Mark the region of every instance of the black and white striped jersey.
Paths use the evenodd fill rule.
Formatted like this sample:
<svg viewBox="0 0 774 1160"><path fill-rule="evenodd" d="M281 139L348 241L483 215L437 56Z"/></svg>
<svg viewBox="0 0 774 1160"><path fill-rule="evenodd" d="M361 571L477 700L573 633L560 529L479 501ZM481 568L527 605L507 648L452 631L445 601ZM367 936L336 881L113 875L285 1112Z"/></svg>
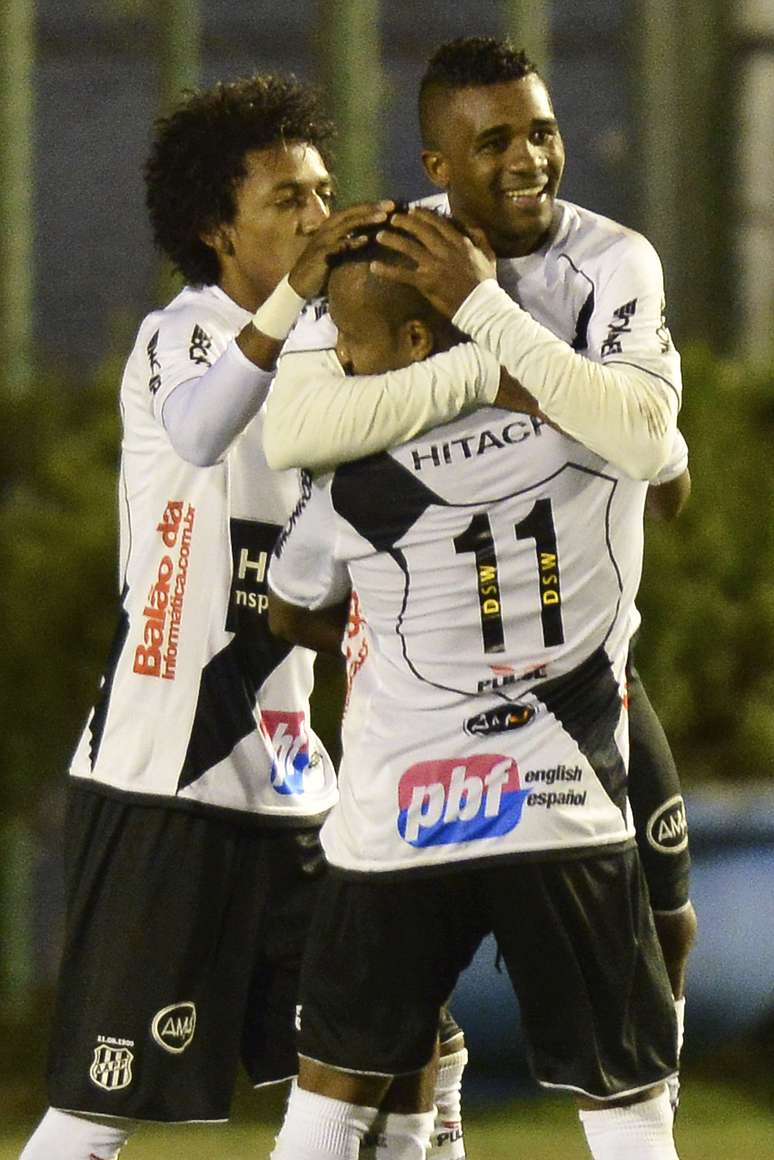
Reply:
<svg viewBox="0 0 774 1160"><path fill-rule="evenodd" d="M357 595L360 639L344 725L339 804L324 826L323 839L329 861L350 871L397 870L493 856L533 856L626 841L633 833L625 793L628 740L623 673L630 639L638 620L634 602L641 570L645 484L631 479L552 427L528 416L487 409L446 425L389 452L340 467L331 475L306 482L303 501L274 549L269 584L284 600L312 609L339 600L350 583Z"/></svg>
<svg viewBox="0 0 774 1160"><path fill-rule="evenodd" d="M281 537L271 566L270 585L286 600L311 609L339 599L351 582L356 613L348 640L350 683L338 806L324 826L323 839L329 861L349 871L394 871L495 857L534 857L627 841L633 833L625 789L628 746L624 669L630 638L640 622L635 601L641 570L645 485L555 429L534 419L489 409L457 420L382 454L337 468L334 474L308 483L293 525ZM514 300L575 351L596 362L628 364L664 382L680 401L680 362L665 324L660 262L642 235L567 202L558 202L552 235L539 252L498 263L498 280ZM684 469L686 448L679 433L663 479ZM316 327L324 345L336 340L329 321ZM424 201L447 211L444 196ZM310 329L299 346L314 348Z"/></svg>
<svg viewBox="0 0 774 1160"><path fill-rule="evenodd" d="M184 461L173 449L162 423L162 405L176 386L208 371L251 316L216 287L186 288L165 308L145 318L125 370L121 390L123 433L119 494L122 615L100 697L81 738L71 768L72 776L120 791L260 815L281 824L318 817L336 798L334 770L308 720L313 654L274 639L268 632L266 570L274 542L298 498L298 473L269 471L262 453L262 413L252 420L221 461L203 468Z"/></svg>

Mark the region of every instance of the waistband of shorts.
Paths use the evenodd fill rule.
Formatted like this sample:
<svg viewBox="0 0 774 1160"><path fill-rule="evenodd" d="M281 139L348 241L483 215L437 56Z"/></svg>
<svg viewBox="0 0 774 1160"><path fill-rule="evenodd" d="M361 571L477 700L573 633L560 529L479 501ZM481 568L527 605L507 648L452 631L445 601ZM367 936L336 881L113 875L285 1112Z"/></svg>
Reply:
<svg viewBox="0 0 774 1160"><path fill-rule="evenodd" d="M588 859L596 859L629 851L636 848L636 840L632 837L605 844L568 848L556 848L526 851L509 851L501 854L429 864L422 864L399 869L391 868L383 870L372 868L361 870L341 866L328 862L331 876L347 880L392 881L409 878L445 877L517 863L573 862Z"/></svg>

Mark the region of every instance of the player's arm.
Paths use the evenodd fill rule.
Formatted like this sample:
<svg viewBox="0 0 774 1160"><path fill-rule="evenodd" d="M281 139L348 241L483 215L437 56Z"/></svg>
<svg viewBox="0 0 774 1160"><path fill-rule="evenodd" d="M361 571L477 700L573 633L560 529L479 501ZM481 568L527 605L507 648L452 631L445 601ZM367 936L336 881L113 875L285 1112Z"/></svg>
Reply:
<svg viewBox="0 0 774 1160"><path fill-rule="evenodd" d="M682 475L673 480L661 485L651 484L648 489L646 503L646 510L649 516L655 520L668 522L677 518L684 508L690 496L691 488L690 472L686 470Z"/></svg>
<svg viewBox="0 0 774 1160"><path fill-rule="evenodd" d="M384 202L371 205L356 205L331 216L317 230L290 272L279 283L238 335L209 367L182 379L166 391L162 406L162 421L172 446L182 458L199 466L211 466L223 458L234 441L261 409L267 397L281 348L307 302L321 293L327 280L329 259L345 249L359 246L362 239L359 230L385 220L394 203Z"/></svg>
<svg viewBox="0 0 774 1160"><path fill-rule="evenodd" d="M313 480L308 472L302 472L301 498L287 524L277 539L268 572L269 605L269 626L275 635L315 650L336 654L341 652L348 614L351 583L346 564L336 556L336 519L330 496L330 477Z"/></svg>
<svg viewBox="0 0 774 1160"><path fill-rule="evenodd" d="M402 231L385 230L378 236L383 243L410 258L410 266L374 262L373 270L385 279L413 284L460 329L495 356L553 423L629 475L643 480L654 477L668 457L675 428L681 388L673 360L667 374L626 350L621 358L595 359L578 354L513 302L496 283L494 261L451 223L428 211L417 209L408 214L395 214L390 223ZM663 287L658 259L642 238L643 245L628 263L623 258L600 291L605 301L594 310L598 328L610 302L623 307L635 300L640 311L635 325L629 325L630 346L638 354L642 329L651 331L650 343L659 343L660 311Z"/></svg>
<svg viewBox="0 0 774 1160"><path fill-rule="evenodd" d="M345 375L333 348L283 352L265 412L264 449L269 466L279 469L302 465L314 470L322 470L375 453L405 441L476 406L494 404L517 410L516 385L506 387L508 398L501 389L501 370L496 359L472 343L465 343L404 369L369 376Z"/></svg>
<svg viewBox="0 0 774 1160"><path fill-rule="evenodd" d="M340 655L349 612L349 597L337 604L313 610L285 600L270 588L268 596L268 622L273 634L290 642L319 652Z"/></svg>
<svg viewBox="0 0 774 1160"><path fill-rule="evenodd" d="M675 438L669 460L659 473L649 484L646 502L646 511L653 519L661 521L671 521L679 515L689 499L691 490L691 479L688 467L688 448L684 438L678 428L675 433Z"/></svg>

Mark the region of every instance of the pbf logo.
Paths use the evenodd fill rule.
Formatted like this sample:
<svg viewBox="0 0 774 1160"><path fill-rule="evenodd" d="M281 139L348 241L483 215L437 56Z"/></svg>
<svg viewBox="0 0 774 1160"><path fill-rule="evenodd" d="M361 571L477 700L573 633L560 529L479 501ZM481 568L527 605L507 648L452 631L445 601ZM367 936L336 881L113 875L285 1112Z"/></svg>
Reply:
<svg viewBox="0 0 774 1160"><path fill-rule="evenodd" d="M261 710L261 717L264 731L268 736L275 754L271 772L271 783L276 792L285 795L300 794L305 791L305 775L310 765L310 759L304 713Z"/></svg>
<svg viewBox="0 0 774 1160"><path fill-rule="evenodd" d="M516 762L511 758L493 753L461 759L446 759L417 763L402 775L398 790L399 811L397 827L402 838L416 848L497 837L513 830L520 820L525 799L530 791L521 789Z"/></svg>

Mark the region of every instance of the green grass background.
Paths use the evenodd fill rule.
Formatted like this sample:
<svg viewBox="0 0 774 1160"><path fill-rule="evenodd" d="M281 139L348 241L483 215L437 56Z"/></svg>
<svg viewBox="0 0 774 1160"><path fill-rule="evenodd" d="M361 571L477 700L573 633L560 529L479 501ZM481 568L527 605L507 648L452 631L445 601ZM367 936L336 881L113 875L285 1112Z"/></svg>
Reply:
<svg viewBox="0 0 774 1160"><path fill-rule="evenodd" d="M681 1160L774 1160L774 1107L763 1089L751 1094L714 1078L688 1077L684 1080L682 1101L676 1129L676 1139ZM491 1106L472 1102L464 1113L468 1160L590 1160L572 1100L536 1098L504 1102ZM269 1156L284 1104L278 1093L240 1091L233 1120L229 1125L142 1129L126 1146L121 1160L216 1160L264 1160ZM0 1136L0 1160L16 1160L32 1123Z"/></svg>

